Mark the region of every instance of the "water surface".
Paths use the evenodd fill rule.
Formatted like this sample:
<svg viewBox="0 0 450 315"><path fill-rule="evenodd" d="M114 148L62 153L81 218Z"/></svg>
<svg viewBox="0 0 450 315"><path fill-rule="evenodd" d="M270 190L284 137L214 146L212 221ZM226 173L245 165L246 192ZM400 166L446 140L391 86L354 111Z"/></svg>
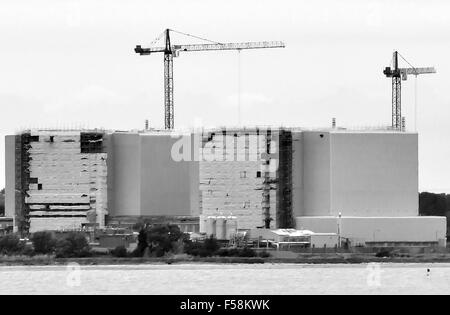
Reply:
<svg viewBox="0 0 450 315"><path fill-rule="evenodd" d="M412 294L450 294L450 264L378 264L338 265L334 264L318 265L278 264L247 265L243 264L179 264L165 265L155 265L86 266L55 266L26 266L0 267L0 294L257 294Z"/></svg>

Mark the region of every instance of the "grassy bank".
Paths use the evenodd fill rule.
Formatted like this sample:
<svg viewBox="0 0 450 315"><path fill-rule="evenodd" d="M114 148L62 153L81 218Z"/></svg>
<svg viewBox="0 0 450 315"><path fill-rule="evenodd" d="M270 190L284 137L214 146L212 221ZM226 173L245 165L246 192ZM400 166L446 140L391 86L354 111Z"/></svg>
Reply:
<svg viewBox="0 0 450 315"><path fill-rule="evenodd" d="M34 266L57 265L65 265L69 263L77 263L81 265L127 265L150 264L184 264L215 263L222 264L226 263L235 264L262 264L267 263L314 264L356 264L376 262L379 263L450 263L450 254L438 254L416 255L408 257L400 257L378 258L370 254L325 254L323 255L304 255L294 258L229 257L174 257L152 258L135 258L128 257L124 258L120 258L109 256L102 256L83 258L57 258L53 256L40 255L31 257L27 256L0 256L0 266Z"/></svg>

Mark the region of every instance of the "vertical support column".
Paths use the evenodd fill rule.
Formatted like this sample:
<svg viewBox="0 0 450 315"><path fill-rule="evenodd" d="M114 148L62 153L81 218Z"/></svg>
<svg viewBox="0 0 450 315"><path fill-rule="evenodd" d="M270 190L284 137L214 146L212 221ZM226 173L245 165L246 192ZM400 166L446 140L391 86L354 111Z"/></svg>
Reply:
<svg viewBox="0 0 450 315"><path fill-rule="evenodd" d="M290 130L280 129L279 140L279 160L277 174L277 224L277 228L294 228L295 223L293 218L292 199L292 133Z"/></svg>
<svg viewBox="0 0 450 315"><path fill-rule="evenodd" d="M400 130L401 128L401 78L394 75L392 79L392 128L396 130Z"/></svg>
<svg viewBox="0 0 450 315"><path fill-rule="evenodd" d="M266 134L266 142L265 153L266 159L262 159L264 175L263 190L263 205L264 225L266 229L270 229L270 224L273 219L270 213L270 187L271 189L270 180L270 169L269 165L270 161L271 143L271 139L272 135L270 127L268 128Z"/></svg>
<svg viewBox="0 0 450 315"><path fill-rule="evenodd" d="M392 128L395 130L401 130L401 76L400 71L398 67L398 53L396 50L393 55L393 62L392 85Z"/></svg>
<svg viewBox="0 0 450 315"><path fill-rule="evenodd" d="M15 214L14 223L17 227L19 233L23 236L27 236L29 232L30 226L29 208L27 203L25 202L25 198L29 189L30 176L29 163L30 158L28 150L30 149L30 133L26 132L16 136L15 149L15 156L16 154L15 165L16 174L15 191L16 194L15 199Z"/></svg>
<svg viewBox="0 0 450 315"><path fill-rule="evenodd" d="M173 79L173 56L171 52L164 54L164 74L165 86L164 84L165 92L165 129L169 130L174 128L174 114Z"/></svg>

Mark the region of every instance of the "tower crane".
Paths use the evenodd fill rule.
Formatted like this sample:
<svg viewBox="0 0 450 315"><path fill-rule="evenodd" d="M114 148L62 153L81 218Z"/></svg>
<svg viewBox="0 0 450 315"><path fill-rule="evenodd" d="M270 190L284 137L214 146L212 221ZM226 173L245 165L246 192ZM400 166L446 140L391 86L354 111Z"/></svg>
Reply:
<svg viewBox="0 0 450 315"><path fill-rule="evenodd" d="M410 64L396 51L394 51L393 56L393 68L388 67L387 66L383 72L388 78L392 78L392 128L396 130L402 130L401 100L401 80L407 80L407 75L414 75L425 74L436 73L435 67L418 68L414 67ZM399 68L398 63L398 55L403 59L412 67L409 68Z"/></svg>
<svg viewBox="0 0 450 315"><path fill-rule="evenodd" d="M165 129L174 129L174 103L173 64L173 57L178 57L180 52L205 51L230 50L256 49L265 48L284 48L285 44L281 41L261 42L228 43L221 43L209 41L211 43L180 45L175 45L171 43L170 32L174 32L193 37L199 39L204 40L206 39L175 31L167 28L154 42L158 41L164 34L165 40L165 47L153 47L143 48L139 45L136 45L135 52L141 55L148 55L156 53L164 53L164 90L165 112Z"/></svg>

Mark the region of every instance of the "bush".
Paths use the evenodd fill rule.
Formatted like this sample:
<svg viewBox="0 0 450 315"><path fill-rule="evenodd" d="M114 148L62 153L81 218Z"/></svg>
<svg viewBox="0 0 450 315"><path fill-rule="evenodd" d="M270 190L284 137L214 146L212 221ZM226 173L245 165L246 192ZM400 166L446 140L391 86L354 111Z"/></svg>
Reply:
<svg viewBox="0 0 450 315"><path fill-rule="evenodd" d="M391 257L391 252L387 250L382 250L380 251L374 255L378 258L386 258Z"/></svg>
<svg viewBox="0 0 450 315"><path fill-rule="evenodd" d="M127 249L122 245L117 247L111 251L111 255L115 257L122 258L127 257L128 253L127 254Z"/></svg>
<svg viewBox="0 0 450 315"><path fill-rule="evenodd" d="M226 257L258 257L257 253L252 249L248 247L240 248L220 248L220 246L216 239L211 237L202 242L188 242L185 246L185 252L190 255L194 256L207 257L215 255L215 256ZM265 253L268 255L263 257L269 257L271 254Z"/></svg>
<svg viewBox="0 0 450 315"><path fill-rule="evenodd" d="M28 256L33 256L35 255L35 251L33 247L34 246L29 245L25 245L21 251L21 253L20 254Z"/></svg>
<svg viewBox="0 0 450 315"><path fill-rule="evenodd" d="M206 257L213 256L219 250L220 246L219 244L215 238L211 236L210 238L204 240L204 242L194 242L190 241L185 243L184 249L185 253L189 255L195 256Z"/></svg>
<svg viewBox="0 0 450 315"><path fill-rule="evenodd" d="M184 248L185 253L189 255L195 256L199 256L199 254L203 247L203 244L199 242L194 242L191 241L187 242Z"/></svg>
<svg viewBox="0 0 450 315"><path fill-rule="evenodd" d="M228 249L224 248L220 249L214 254L221 257L226 257L230 256L230 251Z"/></svg>
<svg viewBox="0 0 450 315"><path fill-rule="evenodd" d="M214 254L220 247L219 243L218 243L217 239L212 236L209 238L205 239L203 248L209 253Z"/></svg>
<svg viewBox="0 0 450 315"><path fill-rule="evenodd" d="M24 244L17 235L13 234L9 234L9 235L2 236L0 239L0 254L7 255L19 254L22 250L24 248Z"/></svg>
<svg viewBox="0 0 450 315"><path fill-rule="evenodd" d="M56 240L54 237L53 233L47 231L43 231L41 232L37 232L32 235L32 242L34 247L34 251L38 254L51 254L55 251L56 245Z"/></svg>
<svg viewBox="0 0 450 315"><path fill-rule="evenodd" d="M255 257L257 256L256 252L252 249L247 247L245 247L241 249L239 248L231 248L227 249L223 248L216 251L215 255L222 257Z"/></svg>
<svg viewBox="0 0 450 315"><path fill-rule="evenodd" d="M89 257L91 254L90 248L87 239L83 233L77 233L73 232L68 234L65 238L57 241L56 246L56 257L61 258Z"/></svg>
<svg viewBox="0 0 450 315"><path fill-rule="evenodd" d="M268 252L266 251L262 251L258 253L258 257L265 258L267 258L271 256L272 255Z"/></svg>
<svg viewBox="0 0 450 315"><path fill-rule="evenodd" d="M229 256L230 257L238 257L240 253L240 249L236 248L232 248L228 250Z"/></svg>
<svg viewBox="0 0 450 315"><path fill-rule="evenodd" d="M255 257L257 256L256 252L252 249L248 247L243 247L245 248L241 249L238 255L240 257Z"/></svg>

